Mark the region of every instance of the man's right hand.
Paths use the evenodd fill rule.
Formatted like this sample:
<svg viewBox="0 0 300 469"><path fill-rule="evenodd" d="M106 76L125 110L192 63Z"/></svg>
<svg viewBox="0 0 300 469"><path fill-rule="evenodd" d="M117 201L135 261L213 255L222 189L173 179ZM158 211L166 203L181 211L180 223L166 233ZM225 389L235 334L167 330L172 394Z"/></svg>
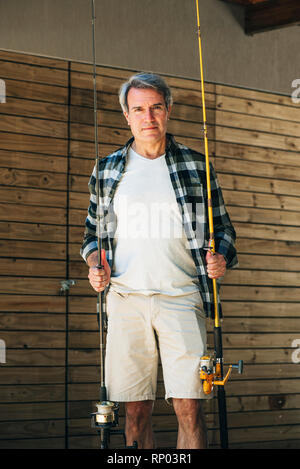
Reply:
<svg viewBox="0 0 300 469"><path fill-rule="evenodd" d="M98 253L96 252L93 253L88 257L87 262L89 266L89 276L88 274L89 281L94 290L99 293L103 291L106 288L110 281L111 271L110 267L106 259L105 249L101 249L101 262L104 269L100 269L97 267L98 261Z"/></svg>

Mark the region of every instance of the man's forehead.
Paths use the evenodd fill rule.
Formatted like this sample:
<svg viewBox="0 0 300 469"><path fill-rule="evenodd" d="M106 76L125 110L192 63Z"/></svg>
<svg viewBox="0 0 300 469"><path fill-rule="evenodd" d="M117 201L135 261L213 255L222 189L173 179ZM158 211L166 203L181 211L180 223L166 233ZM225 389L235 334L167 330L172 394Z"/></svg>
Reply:
<svg viewBox="0 0 300 469"><path fill-rule="evenodd" d="M155 104L164 103L164 98L162 94L155 90L151 88L131 88L128 93L127 99L129 107L133 107L137 105L148 104L146 103Z"/></svg>

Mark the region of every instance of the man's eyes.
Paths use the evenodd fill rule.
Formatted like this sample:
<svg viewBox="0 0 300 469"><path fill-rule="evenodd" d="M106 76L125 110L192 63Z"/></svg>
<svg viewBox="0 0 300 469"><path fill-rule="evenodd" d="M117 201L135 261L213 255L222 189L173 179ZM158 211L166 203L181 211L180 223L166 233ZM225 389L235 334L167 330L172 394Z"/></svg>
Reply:
<svg viewBox="0 0 300 469"><path fill-rule="evenodd" d="M151 108L153 110L161 110L164 108L160 105L156 105ZM142 112L145 110L142 108L136 108L135 107L134 112L139 113L137 112Z"/></svg>

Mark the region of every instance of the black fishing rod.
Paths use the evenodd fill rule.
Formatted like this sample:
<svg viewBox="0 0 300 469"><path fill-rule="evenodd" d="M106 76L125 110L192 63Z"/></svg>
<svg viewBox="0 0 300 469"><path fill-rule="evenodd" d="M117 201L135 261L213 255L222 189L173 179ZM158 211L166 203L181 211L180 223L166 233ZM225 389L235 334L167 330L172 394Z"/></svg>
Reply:
<svg viewBox="0 0 300 469"><path fill-rule="evenodd" d="M100 386L99 401L96 405L98 411L92 414L92 427L97 429L100 437L100 448L104 449L108 448L110 439L110 429L118 424L118 412L119 408L118 404L107 400L107 391L105 383L105 320L102 309L102 292L98 292L97 299L97 317L99 329L100 353ZM96 218L97 234L97 257L98 255L97 269L104 270L101 259L102 247L100 217L100 198L99 175L99 164L100 160L99 156L98 137L98 121L97 98L97 82L96 59L95 24L96 17L95 14L95 1L91 0L92 6L92 40L93 62L93 100L94 122L95 161L96 175L96 195L97 213Z"/></svg>
<svg viewBox="0 0 300 469"><path fill-rule="evenodd" d="M107 400L107 390L105 382L105 343L106 323L102 308L102 291L97 294L97 317L99 329L100 373L100 384L99 401L96 405L97 411L91 414L91 426L97 430L100 437L100 449L109 449L110 437L111 433L120 434L124 437L125 448L137 449L137 444L135 441L133 446L126 446L126 439L124 430L115 430L118 425L119 404L118 403ZM98 133L97 77L96 62L96 40L95 23L96 19L95 12L95 1L91 0L92 12L92 39L93 61L93 101L94 123L95 159L96 179L96 196L97 212L96 216L97 242L97 269L104 270L102 263L102 245L101 234L100 211L100 192L99 169L100 158L99 156Z"/></svg>
<svg viewBox="0 0 300 469"><path fill-rule="evenodd" d="M227 373L224 379L223 374L223 356L222 331L220 323L219 302L217 283L217 279L212 279L213 288L214 310L214 357L202 357L200 364L200 378L202 381L204 393L207 395L211 393L214 387L217 386L217 393L219 417L220 442L222 449L228 449L228 433L227 412L225 386L233 368L237 368L240 374L243 370L243 363L241 359L237 365L230 365ZM209 249L213 256L216 253L215 248L213 212L211 193L211 186L208 145L207 126L205 98L203 64L199 8L199 2L196 0L197 23L198 29L198 38L201 84L202 101L205 156L207 187L208 210L209 228Z"/></svg>

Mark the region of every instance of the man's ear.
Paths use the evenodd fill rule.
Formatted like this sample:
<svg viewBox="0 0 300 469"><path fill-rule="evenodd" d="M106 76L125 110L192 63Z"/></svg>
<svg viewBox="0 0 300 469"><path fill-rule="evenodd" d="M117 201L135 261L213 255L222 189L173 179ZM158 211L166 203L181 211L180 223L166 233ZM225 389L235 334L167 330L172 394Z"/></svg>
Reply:
<svg viewBox="0 0 300 469"><path fill-rule="evenodd" d="M123 115L124 115L126 120L128 124L129 125L130 125L129 120L129 116L127 112L125 111L123 111Z"/></svg>

